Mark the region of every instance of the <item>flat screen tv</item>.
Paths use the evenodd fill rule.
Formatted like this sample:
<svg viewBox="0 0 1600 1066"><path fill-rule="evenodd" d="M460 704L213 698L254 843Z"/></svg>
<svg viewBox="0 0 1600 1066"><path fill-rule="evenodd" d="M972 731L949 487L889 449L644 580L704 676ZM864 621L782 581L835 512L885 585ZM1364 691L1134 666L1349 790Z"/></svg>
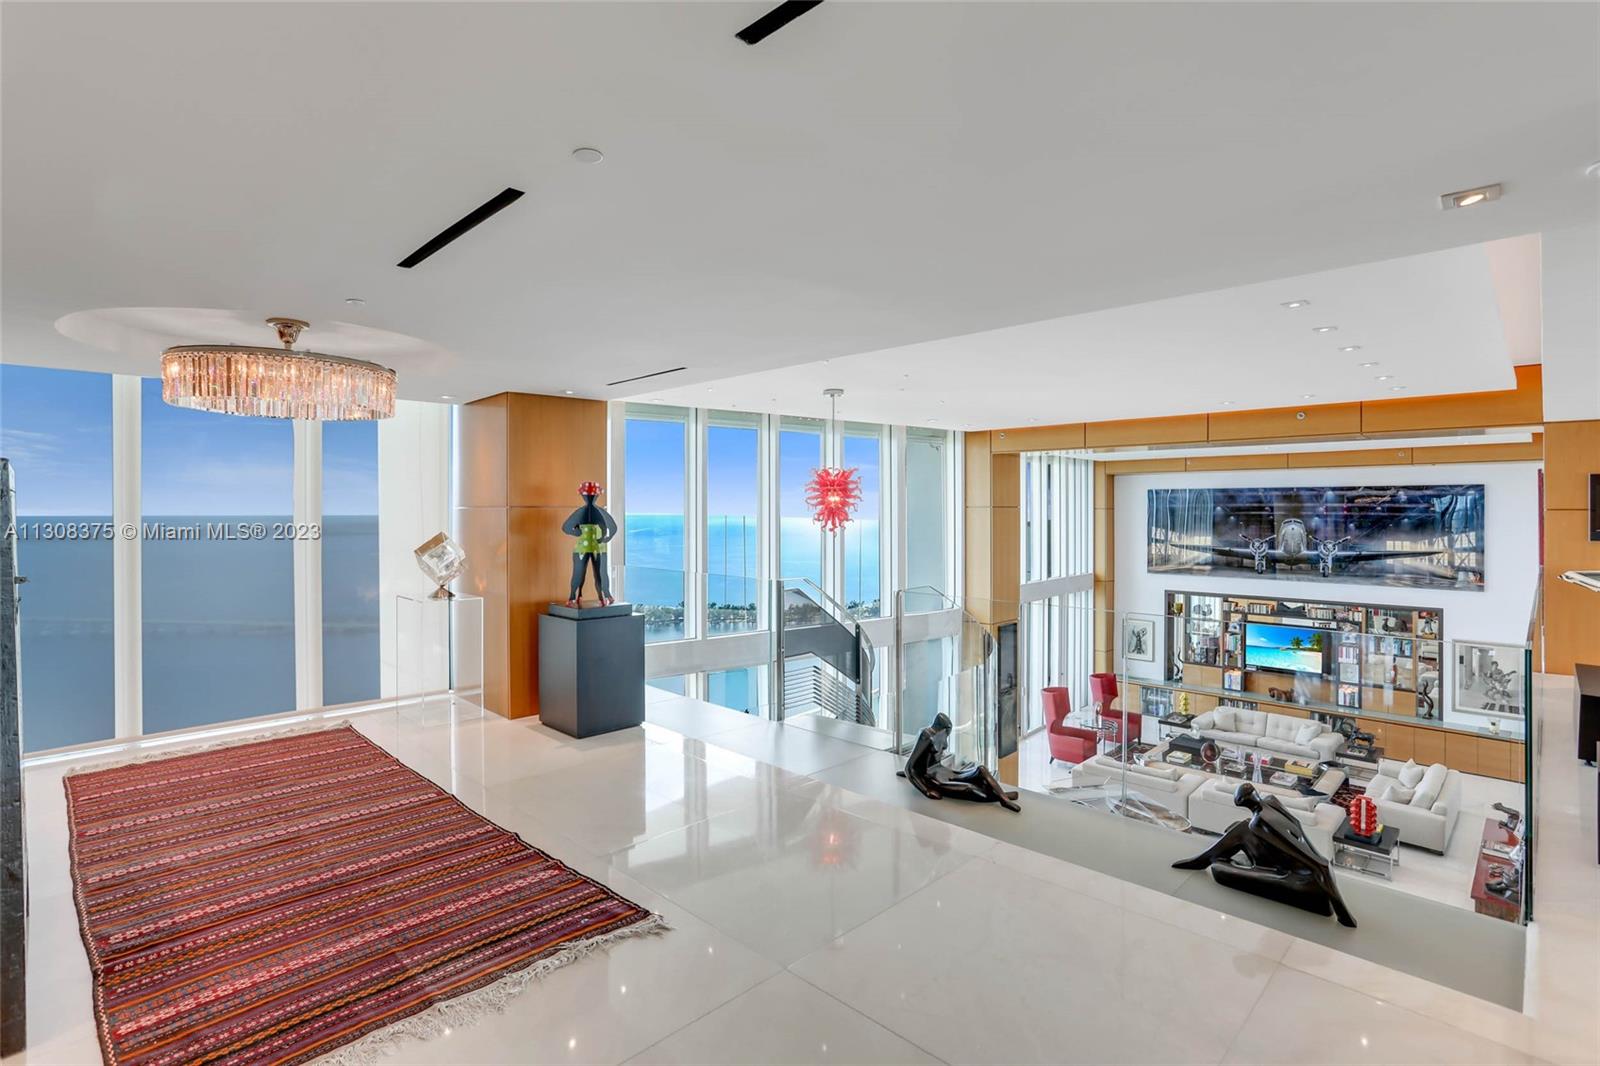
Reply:
<svg viewBox="0 0 1600 1066"><path fill-rule="evenodd" d="M1247 668L1319 675L1324 673L1326 651L1329 646L1329 630L1277 624L1249 622L1246 626L1244 645L1244 661Z"/></svg>

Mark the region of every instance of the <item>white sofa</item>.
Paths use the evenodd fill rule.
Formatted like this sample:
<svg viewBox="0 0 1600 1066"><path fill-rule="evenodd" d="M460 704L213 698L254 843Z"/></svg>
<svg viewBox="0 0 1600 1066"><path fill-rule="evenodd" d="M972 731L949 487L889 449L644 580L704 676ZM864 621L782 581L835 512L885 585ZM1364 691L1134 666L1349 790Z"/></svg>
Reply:
<svg viewBox="0 0 1600 1066"><path fill-rule="evenodd" d="M1220 707L1196 716L1190 730L1219 743L1243 746L1294 757L1322 762L1331 761L1343 746L1345 738L1322 723L1309 719L1244 708Z"/></svg>
<svg viewBox="0 0 1600 1066"><path fill-rule="evenodd" d="M1376 802L1381 823L1397 828L1400 842L1441 853L1445 851L1459 813L1462 775L1438 763L1423 768L1414 763L1402 763L1383 758L1379 765L1379 772L1366 785L1366 794Z"/></svg>
<svg viewBox="0 0 1600 1066"><path fill-rule="evenodd" d="M1146 765L1126 764L1128 788L1179 815L1187 816L1190 795L1208 780L1209 775L1183 770L1162 764ZM1098 755L1073 768L1071 781L1074 787L1114 784L1120 778L1125 764L1110 757Z"/></svg>
<svg viewBox="0 0 1600 1066"><path fill-rule="evenodd" d="M1260 793L1273 795L1301 825L1309 841L1324 858L1331 860L1334 852L1332 836L1346 819L1345 809L1316 796L1303 796L1295 792L1264 784L1254 784ZM1247 819L1250 813L1234 804L1234 793L1240 782L1232 779L1207 776L1208 780L1190 795L1188 817L1193 826L1221 835L1237 822Z"/></svg>

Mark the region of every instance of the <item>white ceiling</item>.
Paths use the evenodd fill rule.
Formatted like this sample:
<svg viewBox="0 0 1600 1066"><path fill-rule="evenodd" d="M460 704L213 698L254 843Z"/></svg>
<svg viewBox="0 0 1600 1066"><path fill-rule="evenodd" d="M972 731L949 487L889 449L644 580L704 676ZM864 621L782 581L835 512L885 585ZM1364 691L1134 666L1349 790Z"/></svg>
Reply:
<svg viewBox="0 0 1600 1066"><path fill-rule="evenodd" d="M1511 278L1531 245L1536 267L1538 238L1526 237L1096 312L774 370L648 395L659 402L820 415L829 411L822 389L845 387L839 417L966 429L1194 413L1232 406L1247 409L1294 403L1318 404L1415 395L1514 388L1515 383L1491 263L1504 262ZM1537 284L1506 287L1538 315ZM1308 299L1306 307L1286 310L1282 303Z"/></svg>
<svg viewBox="0 0 1600 1066"><path fill-rule="evenodd" d="M1441 385L1508 379L1504 322L1496 365L1482 303L1463 310L1456 285L1483 286L1469 250L1428 257L1438 276L1402 278L1406 298L1375 307L1373 284L1336 285L1347 268L1583 223L1597 214L1595 183L1582 169L1600 156L1600 7L1588 4L826 4L755 48L730 36L770 3L730 4L2 4L4 359L152 374L158 350L105 352L57 333L56 319L90 308L229 308L245 319L280 314L380 328L433 343L389 358L411 399L523 389L611 398L657 394L604 382L683 364L682 386L713 380L1139 304L1159 317L1112 318L1159 341L1164 368L1235 354L1234 334L1246 332L1254 359L1287 313L1255 332L1240 301L1272 278L1323 275L1344 331L1381 329ZM1054 420L1083 403L1090 374L1067 361L1004 388L1009 368L1038 361L1041 349L950 360L935 382L955 422ZM1116 396L1143 395L1135 415L1187 408L1221 375L1115 366ZM415 271L393 265L435 232L508 184L529 195ZM1319 349L1270 359L1247 402L1272 404L1346 388L1332 368L1316 388L1300 384ZM1506 197L1479 209L1439 212L1438 193L1498 179ZM1197 293L1212 332L1183 337L1180 296ZM599 166L573 163L570 149L593 143L608 154ZM816 383L801 372L793 402L774 406L799 412Z"/></svg>

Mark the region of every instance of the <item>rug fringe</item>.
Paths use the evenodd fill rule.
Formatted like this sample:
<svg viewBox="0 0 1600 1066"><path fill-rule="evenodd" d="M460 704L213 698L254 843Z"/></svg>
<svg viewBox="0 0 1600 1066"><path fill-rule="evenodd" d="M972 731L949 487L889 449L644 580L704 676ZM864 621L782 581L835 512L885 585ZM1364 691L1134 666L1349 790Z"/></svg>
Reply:
<svg viewBox="0 0 1600 1066"><path fill-rule="evenodd" d="M426 1040L438 1037L453 1029L473 1024L490 1014L502 1013L510 1002L533 984L565 966L629 938L662 934L671 928L662 915L653 913L649 917L622 929L572 945L518 970L510 971L491 983L461 996L441 1001L420 1012L392 1023L317 1058L316 1066L363 1066L391 1053L406 1040Z"/></svg>
<svg viewBox="0 0 1600 1066"><path fill-rule="evenodd" d="M323 723L278 729L268 726L260 732L234 735L209 742L186 745L93 762L63 774L63 780L83 774L236 746L284 737L353 727L347 722Z"/></svg>

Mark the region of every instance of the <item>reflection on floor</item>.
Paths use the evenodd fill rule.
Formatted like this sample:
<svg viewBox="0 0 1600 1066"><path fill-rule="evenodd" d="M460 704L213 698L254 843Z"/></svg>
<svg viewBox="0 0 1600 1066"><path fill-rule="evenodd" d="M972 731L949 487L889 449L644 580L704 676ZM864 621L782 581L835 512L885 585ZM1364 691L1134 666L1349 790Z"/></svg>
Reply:
<svg viewBox="0 0 1600 1066"><path fill-rule="evenodd" d="M1399 861L1388 884L1395 889L1472 911L1470 891L1483 821L1487 816L1501 817L1490 808L1496 801L1521 811L1526 805L1521 784L1463 773L1460 815L1444 855L1403 844L1398 852ZM1019 745L1019 771L1021 787L1036 791L1056 791L1073 788L1071 765L1050 761L1046 735L1039 731L1023 739ZM1093 790L1085 795L1099 798L1104 790Z"/></svg>
<svg viewBox="0 0 1600 1066"><path fill-rule="evenodd" d="M1200 906L825 784L809 775L834 772L873 754L846 741L653 692L646 727L582 741L555 734L531 720L393 709L348 716L358 728L483 814L670 919L667 936L627 942L559 971L514 1000L503 1014L399 1048L394 1063L609 1062L1522 1062L1539 1034L1525 1016ZM98 1063L85 956L78 940L67 881L61 775L73 762L61 759L26 770L32 888L29 999L33 1050L18 1063ZM1308 1005L1330 1023L1308 1026Z"/></svg>

